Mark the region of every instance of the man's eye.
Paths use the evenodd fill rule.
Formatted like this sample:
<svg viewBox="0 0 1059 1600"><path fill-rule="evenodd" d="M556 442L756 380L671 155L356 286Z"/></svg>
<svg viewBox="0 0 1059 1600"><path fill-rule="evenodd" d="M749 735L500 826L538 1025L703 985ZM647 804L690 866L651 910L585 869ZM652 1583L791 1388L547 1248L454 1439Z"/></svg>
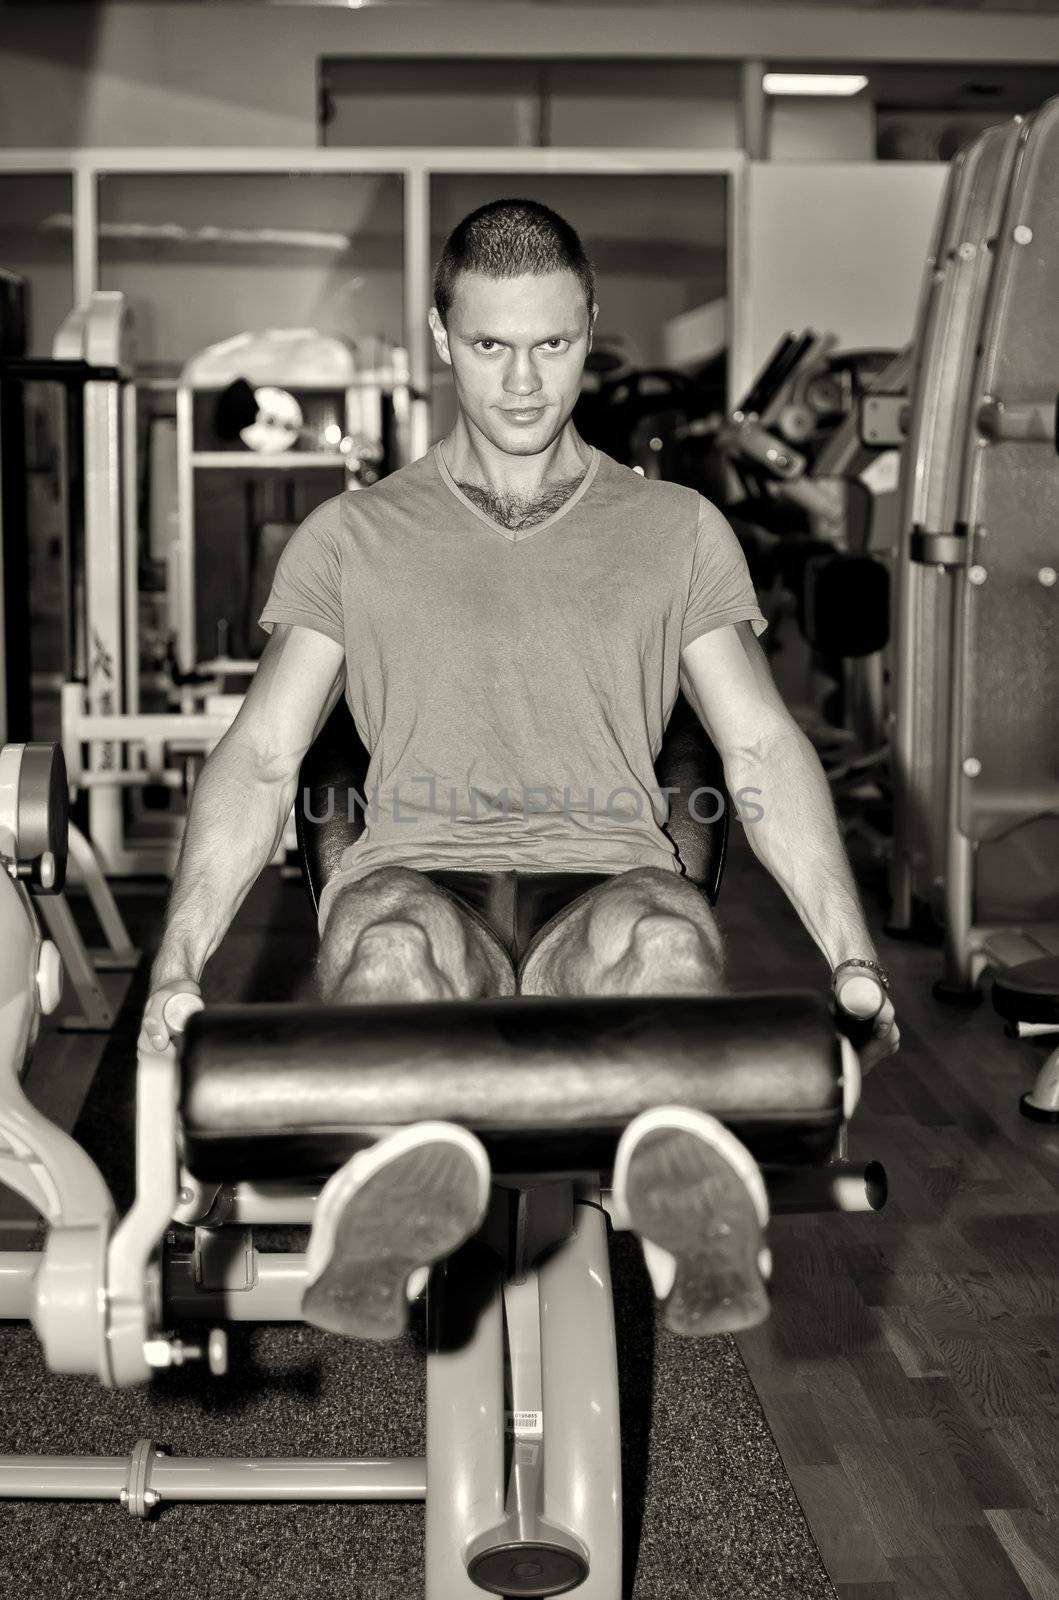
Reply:
<svg viewBox="0 0 1059 1600"><path fill-rule="evenodd" d="M479 348L483 350L490 351L497 348L496 342L489 339L482 339L477 342Z"/></svg>
<svg viewBox="0 0 1059 1600"><path fill-rule="evenodd" d="M545 342L545 348L554 350L568 347L569 341L562 338L554 338Z"/></svg>

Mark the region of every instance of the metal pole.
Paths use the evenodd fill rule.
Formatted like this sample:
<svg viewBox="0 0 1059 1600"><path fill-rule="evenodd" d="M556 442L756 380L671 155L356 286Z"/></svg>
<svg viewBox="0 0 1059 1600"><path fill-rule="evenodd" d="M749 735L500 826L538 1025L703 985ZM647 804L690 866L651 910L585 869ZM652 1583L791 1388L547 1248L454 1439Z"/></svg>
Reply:
<svg viewBox="0 0 1059 1600"><path fill-rule="evenodd" d="M98 284L98 173L89 155L82 159L77 159L73 174L73 269L75 306L86 307Z"/></svg>
<svg viewBox="0 0 1059 1600"><path fill-rule="evenodd" d="M760 59L751 59L741 63L740 107L742 147L750 160L763 160L768 158L767 103L763 85L766 63Z"/></svg>
<svg viewBox="0 0 1059 1600"><path fill-rule="evenodd" d="M302 1321L301 1301L307 1278L304 1254L252 1251L251 1287L238 1288L221 1285L203 1287L196 1282L194 1257L190 1254L170 1255L166 1257L163 1294L166 1314L176 1320L191 1318L237 1322Z"/></svg>
<svg viewBox="0 0 1059 1600"><path fill-rule="evenodd" d="M617 1360L606 1223L596 1185L583 1190L574 1209L576 1233L539 1263L544 1453L544 1514L548 1521L574 1536L588 1553L591 1573L575 1592L585 1600L617 1600L622 1592L622 1499Z"/></svg>
<svg viewBox="0 0 1059 1600"><path fill-rule="evenodd" d="M728 353L726 402L729 409L734 407L749 387L754 375L750 362L750 311L748 261L748 216L750 169L746 161L740 161L726 174L726 283L725 287Z"/></svg>
<svg viewBox="0 0 1059 1600"><path fill-rule="evenodd" d="M156 1450L138 1449L128 1457L0 1455L0 1498L84 1500L116 1500L142 1516L162 1502L422 1501L426 1494L426 1465L420 1458L354 1459L168 1457ZM139 1506L132 1502L133 1477L138 1477Z"/></svg>
<svg viewBox="0 0 1059 1600"><path fill-rule="evenodd" d="M733 407L750 384L753 374L750 358L750 323L751 315L748 238L750 168L730 170L728 177L728 267L726 288L729 326L728 385L727 404ZM758 58L741 62L739 113L741 145L748 162L767 159L767 104L763 88L764 62Z"/></svg>
<svg viewBox="0 0 1059 1600"><path fill-rule="evenodd" d="M430 447L431 337L427 319L432 299L431 270L429 171L424 165L408 165L403 174L405 247L404 260L404 345L408 352L413 397L410 408L410 455L417 460Z"/></svg>

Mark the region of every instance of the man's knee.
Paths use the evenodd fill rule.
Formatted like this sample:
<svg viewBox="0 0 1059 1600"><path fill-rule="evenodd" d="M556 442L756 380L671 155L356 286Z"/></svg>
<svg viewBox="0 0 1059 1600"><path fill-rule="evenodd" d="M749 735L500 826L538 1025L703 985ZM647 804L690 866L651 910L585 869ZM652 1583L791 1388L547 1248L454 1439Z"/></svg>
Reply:
<svg viewBox="0 0 1059 1600"><path fill-rule="evenodd" d="M430 955L430 936L418 909L429 884L412 871L398 867L384 867L339 889L327 913L318 958L320 986L325 999L339 998L363 977L387 985L386 974L402 970Z"/></svg>
<svg viewBox="0 0 1059 1600"><path fill-rule="evenodd" d="M708 946L721 955L722 939L714 913L704 895L689 881L660 868L647 866L626 871L590 908L587 931L589 943L600 953L608 945L613 954L628 946L634 930L640 928L642 938L654 938L656 929L661 937L667 929L673 933L676 924L685 924L700 931Z"/></svg>
<svg viewBox="0 0 1059 1600"><path fill-rule="evenodd" d="M630 953L635 963L658 974L678 973L684 982L697 980L710 987L722 987L724 982L724 948L714 922L711 927L704 919L698 921L674 911L649 911L637 917L631 928Z"/></svg>
<svg viewBox="0 0 1059 1600"><path fill-rule="evenodd" d="M616 979L620 975L630 987L649 989L665 983L707 992L722 992L726 984L724 947L721 933L710 904L693 885L661 869L646 866L624 874L611 895L601 897L590 916L586 938L595 962Z"/></svg>
<svg viewBox="0 0 1059 1600"><path fill-rule="evenodd" d="M458 921L449 902L425 875L402 866L385 866L339 888L329 909L323 931L323 945L349 946L368 925L393 919L418 923L427 932Z"/></svg>
<svg viewBox="0 0 1059 1600"><path fill-rule="evenodd" d="M325 1000L466 998L515 986L512 973L494 972L470 938L468 927L449 897L422 873L398 865L381 868L339 891L327 915L318 960L319 987Z"/></svg>

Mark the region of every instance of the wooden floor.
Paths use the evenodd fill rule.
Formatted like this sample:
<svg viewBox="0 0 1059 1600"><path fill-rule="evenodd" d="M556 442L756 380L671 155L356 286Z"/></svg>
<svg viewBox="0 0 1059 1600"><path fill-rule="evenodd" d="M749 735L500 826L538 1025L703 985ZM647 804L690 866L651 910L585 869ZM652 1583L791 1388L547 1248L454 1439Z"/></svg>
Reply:
<svg viewBox="0 0 1059 1600"><path fill-rule="evenodd" d="M883 960L893 975L903 1049L869 1075L851 1134L851 1156L881 1159L890 1175L890 1199L881 1214L781 1217L771 1225L775 1268L772 1318L739 1343L815 1538L843 1600L1058 1600L1059 1571L1059 1132L1021 1119L1016 1103L1046 1051L1043 1043L1009 1041L988 1001L976 1012L947 1010L931 997L931 983L940 973L940 951L885 939L881 909L866 902ZM821 962L782 893L737 840L720 903L738 987L821 982Z"/></svg>

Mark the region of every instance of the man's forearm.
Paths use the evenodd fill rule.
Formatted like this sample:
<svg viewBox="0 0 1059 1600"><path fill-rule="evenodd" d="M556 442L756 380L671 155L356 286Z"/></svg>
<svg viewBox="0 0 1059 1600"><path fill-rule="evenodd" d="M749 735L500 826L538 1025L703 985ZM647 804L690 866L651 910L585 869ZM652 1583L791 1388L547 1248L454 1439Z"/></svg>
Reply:
<svg viewBox="0 0 1059 1600"><path fill-rule="evenodd" d="M161 943L151 971L152 988L178 977L198 980L207 961L216 950L247 893L278 846L291 805L296 780L263 771L247 748L227 735L208 757L194 789Z"/></svg>
<svg viewBox="0 0 1059 1600"><path fill-rule="evenodd" d="M779 733L760 750L729 759L726 775L732 794L749 790L739 807L754 854L780 884L831 967L851 957L875 958L876 952L868 930L839 828L830 786L811 741L795 727Z"/></svg>

